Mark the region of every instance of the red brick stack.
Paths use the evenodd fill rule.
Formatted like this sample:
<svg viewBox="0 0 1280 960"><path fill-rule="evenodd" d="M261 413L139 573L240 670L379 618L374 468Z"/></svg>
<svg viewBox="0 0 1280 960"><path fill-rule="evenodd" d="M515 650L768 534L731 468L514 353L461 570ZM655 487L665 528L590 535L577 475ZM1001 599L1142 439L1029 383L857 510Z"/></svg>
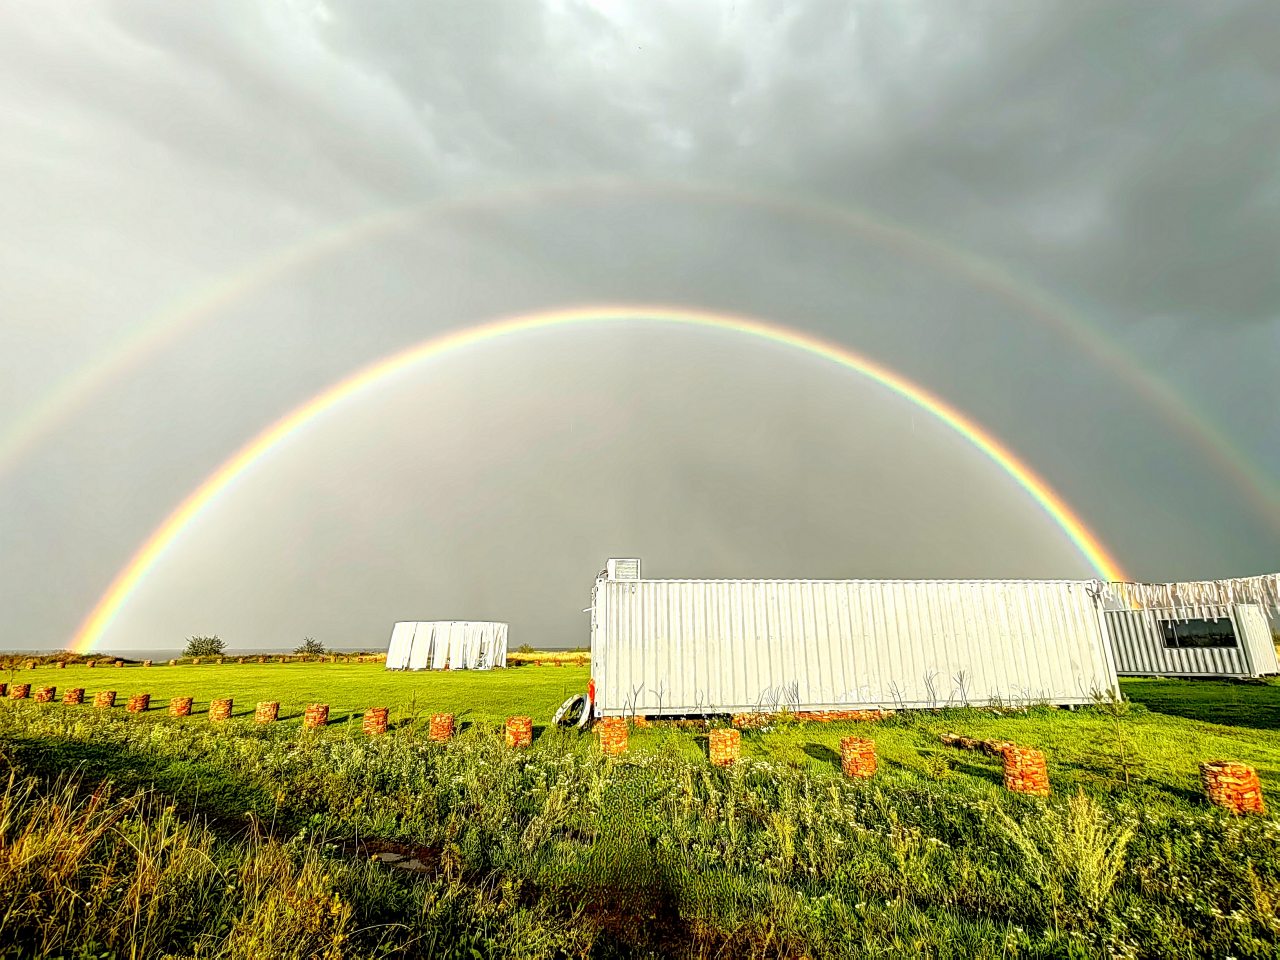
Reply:
<svg viewBox="0 0 1280 960"><path fill-rule="evenodd" d="M729 766L740 760L741 748L741 735L738 729L720 728L709 731L709 752L711 764L718 766Z"/></svg>
<svg viewBox="0 0 1280 960"><path fill-rule="evenodd" d="M256 723L267 723L274 722L278 719L279 707L279 702L258 702L256 706L254 718Z"/></svg>
<svg viewBox="0 0 1280 960"><path fill-rule="evenodd" d="M314 729L326 726L330 707L326 704L312 704L306 708L304 716L304 727L307 729Z"/></svg>
<svg viewBox="0 0 1280 960"><path fill-rule="evenodd" d="M96 661L92 660L89 660L86 665L89 668L96 668Z"/></svg>
<svg viewBox="0 0 1280 960"><path fill-rule="evenodd" d="M116 660L113 665L114 667L118 668L122 668L125 666L125 662L122 660Z"/></svg>
<svg viewBox="0 0 1280 960"><path fill-rule="evenodd" d="M34 701L38 703L52 703L56 696L56 687L50 686L46 686L37 689L34 696Z"/></svg>
<svg viewBox="0 0 1280 960"><path fill-rule="evenodd" d="M115 704L116 691L99 691L95 696L93 704L95 708L104 709L113 708Z"/></svg>
<svg viewBox="0 0 1280 960"><path fill-rule="evenodd" d="M83 705L85 692L84 688L74 688L69 690L65 693L62 701L64 705Z"/></svg>
<svg viewBox="0 0 1280 960"><path fill-rule="evenodd" d="M153 662L151 659L147 659L142 662L142 666L145 668L148 668L152 666Z"/></svg>
<svg viewBox="0 0 1280 960"><path fill-rule="evenodd" d="M603 754L616 756L625 753L628 747L629 735L629 729L626 719L619 717L609 717L601 720L595 727Z"/></svg>
<svg viewBox="0 0 1280 960"><path fill-rule="evenodd" d="M219 698L211 701L208 716L210 721L217 722L222 722L228 720L231 715L233 707L233 698Z"/></svg>
<svg viewBox="0 0 1280 960"><path fill-rule="evenodd" d="M363 733L372 736L386 733L388 726L389 707L374 707L368 709L364 715L363 722Z"/></svg>
<svg viewBox="0 0 1280 960"><path fill-rule="evenodd" d="M26 665L27 669L33 670L36 669L36 662L33 660L28 661Z"/></svg>
<svg viewBox="0 0 1280 960"><path fill-rule="evenodd" d="M505 728L505 739L508 747L517 748L525 748L530 746L532 741L532 722L529 716L515 716L506 719Z"/></svg>
<svg viewBox="0 0 1280 960"><path fill-rule="evenodd" d="M1199 764L1202 781L1207 796L1211 803L1237 814L1246 813L1265 813L1264 802L1259 778L1254 768L1245 764L1231 761L1212 761Z"/></svg>
<svg viewBox="0 0 1280 960"><path fill-rule="evenodd" d="M1045 797L1051 793L1044 753L1033 748L1010 745L1003 750L1003 779L1005 788L1013 792Z"/></svg>
<svg viewBox="0 0 1280 960"><path fill-rule="evenodd" d="M150 701L150 695L146 693L132 695L128 701L126 707L127 712L132 713L141 713L145 712L149 709Z"/></svg>
<svg viewBox="0 0 1280 960"><path fill-rule="evenodd" d="M874 740L850 736L841 739L840 744L841 764L844 775L851 778L871 778L877 771L877 760Z"/></svg>
<svg viewBox="0 0 1280 960"><path fill-rule="evenodd" d="M25 699L29 697L31 686L29 683L14 683L9 689L8 695L10 699Z"/></svg>
<svg viewBox="0 0 1280 960"><path fill-rule="evenodd" d="M193 697L176 697L171 699L169 707L169 715L173 717L185 717L191 714L193 703Z"/></svg>
<svg viewBox="0 0 1280 960"><path fill-rule="evenodd" d="M433 742L447 742L454 734L454 718L453 714L440 713L431 715L429 726L429 739Z"/></svg>
<svg viewBox="0 0 1280 960"><path fill-rule="evenodd" d="M60 660L55 663L55 668L60 669L65 669L67 665L65 661Z"/></svg>

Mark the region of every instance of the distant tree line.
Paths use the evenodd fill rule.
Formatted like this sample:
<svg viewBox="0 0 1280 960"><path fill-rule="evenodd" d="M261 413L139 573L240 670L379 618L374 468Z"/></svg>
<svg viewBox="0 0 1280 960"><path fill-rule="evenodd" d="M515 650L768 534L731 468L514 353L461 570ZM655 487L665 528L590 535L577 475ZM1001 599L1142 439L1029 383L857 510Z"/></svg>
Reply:
<svg viewBox="0 0 1280 960"><path fill-rule="evenodd" d="M188 638L183 653L184 657L196 658L215 657L223 656L226 651L226 643L217 635L209 636L193 636ZM322 642L311 636L306 636L301 644L294 649L295 654L309 655L314 656L323 655L327 652Z"/></svg>

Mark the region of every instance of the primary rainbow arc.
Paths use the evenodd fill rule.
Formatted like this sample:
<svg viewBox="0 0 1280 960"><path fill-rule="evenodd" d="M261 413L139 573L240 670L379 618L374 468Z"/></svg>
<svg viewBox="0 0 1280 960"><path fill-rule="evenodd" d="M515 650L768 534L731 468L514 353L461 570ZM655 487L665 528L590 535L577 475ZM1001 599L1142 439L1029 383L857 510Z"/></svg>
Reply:
<svg viewBox="0 0 1280 960"><path fill-rule="evenodd" d="M866 376L936 417L978 448L1024 489L1060 528L1103 580L1129 580L1117 561L1081 518L1044 479L983 427L939 397L891 369L852 350L808 334L751 317L673 306L604 305L575 307L514 316L436 336L376 362L343 379L272 423L225 461L171 512L123 567L76 632L70 649L85 654L98 642L146 576L186 527L253 465L297 431L348 399L421 363L476 344L523 332L579 324L637 321L707 328L745 335L800 350Z"/></svg>

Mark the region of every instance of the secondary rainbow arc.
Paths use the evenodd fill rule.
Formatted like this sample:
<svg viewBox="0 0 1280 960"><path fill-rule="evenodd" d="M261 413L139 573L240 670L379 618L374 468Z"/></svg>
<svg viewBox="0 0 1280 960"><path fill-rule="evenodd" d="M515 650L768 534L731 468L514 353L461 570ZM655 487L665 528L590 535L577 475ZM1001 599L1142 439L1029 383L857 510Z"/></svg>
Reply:
<svg viewBox="0 0 1280 960"><path fill-rule="evenodd" d="M850 349L791 328L751 317L680 307L612 304L569 308L513 316L435 336L364 367L282 416L244 445L189 494L147 538L113 580L79 628L69 646L78 653L87 653L94 647L150 571L191 522L257 462L300 429L343 402L426 361L466 347L523 332L578 324L638 321L714 329L744 335L796 349L860 373L921 408L966 438L1025 490L1064 533L1103 580L1129 580L1117 560L1079 516L1049 484L986 429L941 398L893 370Z"/></svg>
<svg viewBox="0 0 1280 960"><path fill-rule="evenodd" d="M599 177L518 185L457 197L444 197L382 211L336 226L289 245L170 305L128 336L105 357L59 381L37 404L0 429L0 477L44 436L85 406L90 397L173 342L184 332L290 272L433 215L447 216L523 202L578 201L585 197L668 195L709 202L739 204L848 230L1006 300L1065 335L1096 362L1115 373L1208 455L1272 530L1280 531L1280 488L1275 477L1228 440L1219 426L1189 404L1165 381L1142 367L1137 357L1109 339L1074 310L1002 266L948 242L857 208L840 207L801 196L760 193L729 185L690 182L630 181Z"/></svg>

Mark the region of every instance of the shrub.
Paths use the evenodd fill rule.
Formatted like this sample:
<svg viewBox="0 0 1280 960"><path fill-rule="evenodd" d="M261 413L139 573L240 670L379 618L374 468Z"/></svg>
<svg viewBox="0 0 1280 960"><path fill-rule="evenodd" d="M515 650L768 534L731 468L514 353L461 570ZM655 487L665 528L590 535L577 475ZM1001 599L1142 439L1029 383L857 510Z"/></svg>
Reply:
<svg viewBox="0 0 1280 960"><path fill-rule="evenodd" d="M309 655L318 656L326 653L324 645L319 641L313 637L308 636L304 638L301 644L293 650L295 654Z"/></svg>
<svg viewBox="0 0 1280 960"><path fill-rule="evenodd" d="M226 645L224 641L216 635L210 636L195 636L188 638L184 653L184 657L216 657L225 654Z"/></svg>

